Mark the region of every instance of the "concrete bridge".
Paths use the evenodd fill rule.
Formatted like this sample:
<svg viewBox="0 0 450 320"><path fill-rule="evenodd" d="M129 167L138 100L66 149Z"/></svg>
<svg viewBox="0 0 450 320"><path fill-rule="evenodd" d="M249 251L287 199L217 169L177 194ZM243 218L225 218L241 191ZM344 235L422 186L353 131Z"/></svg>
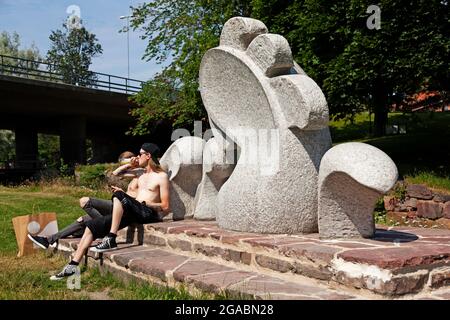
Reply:
<svg viewBox="0 0 450 320"><path fill-rule="evenodd" d="M15 63L13 72L3 60L0 64L0 129L7 129L15 131L16 151L16 160L15 167L25 169L37 169L38 151L38 133L60 135L60 154L65 163L72 165L76 163L86 164L86 140L90 139L92 143L93 155L93 162L114 162L122 151L126 150L137 151L141 143L150 137L142 137L136 138L124 135L126 131L133 125L133 119L129 114L129 110L132 105L128 100L130 94L139 90L141 82L134 80L97 73L97 82L91 87L67 84L61 81L55 82L55 75L42 69L30 74L30 68L20 67ZM130 85L131 81L135 81L135 85ZM123 80L123 85L116 79Z"/></svg>

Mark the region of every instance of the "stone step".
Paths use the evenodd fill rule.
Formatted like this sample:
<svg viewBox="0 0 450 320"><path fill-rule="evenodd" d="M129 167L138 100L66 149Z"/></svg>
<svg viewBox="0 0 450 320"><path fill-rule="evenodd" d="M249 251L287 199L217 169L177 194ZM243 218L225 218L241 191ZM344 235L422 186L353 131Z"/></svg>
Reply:
<svg viewBox="0 0 450 320"><path fill-rule="evenodd" d="M142 230L122 230L120 236L135 234L134 240L139 233L142 242L146 245L159 247L164 250L242 270L248 272L256 272L270 276L276 276L291 280L305 277L320 281L325 285L330 285L342 289L359 289L367 295L373 293L385 296L409 295L429 292L441 287L448 287L450 283L450 231L437 229L397 228L378 228L374 239L334 240L320 240L318 234L302 235L272 235L229 231L218 228L215 222L185 220L158 223L141 226Z"/></svg>
<svg viewBox="0 0 450 320"><path fill-rule="evenodd" d="M293 281L260 273L255 271L245 271L240 269L174 252L160 247L121 243L119 249L99 255L90 251L88 258L88 264L96 264L103 270L107 270L127 279L132 278L142 281L147 281L157 285L179 288L182 285L192 293L203 292L217 294L225 294L229 297L237 298L307 300L322 300L365 299L361 295L328 287L311 279L297 278ZM79 239L64 239L60 241L58 249L66 254L74 250Z"/></svg>

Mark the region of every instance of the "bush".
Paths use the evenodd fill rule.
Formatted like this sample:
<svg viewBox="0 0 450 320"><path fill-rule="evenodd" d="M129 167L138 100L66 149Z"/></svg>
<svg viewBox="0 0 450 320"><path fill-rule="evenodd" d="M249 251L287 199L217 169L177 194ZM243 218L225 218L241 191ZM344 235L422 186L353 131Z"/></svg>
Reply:
<svg viewBox="0 0 450 320"><path fill-rule="evenodd" d="M90 188L98 188L103 187L106 183L106 175L109 170L113 170L118 165L112 164L95 164L93 165L80 165L76 167L75 171L75 175L77 184Z"/></svg>

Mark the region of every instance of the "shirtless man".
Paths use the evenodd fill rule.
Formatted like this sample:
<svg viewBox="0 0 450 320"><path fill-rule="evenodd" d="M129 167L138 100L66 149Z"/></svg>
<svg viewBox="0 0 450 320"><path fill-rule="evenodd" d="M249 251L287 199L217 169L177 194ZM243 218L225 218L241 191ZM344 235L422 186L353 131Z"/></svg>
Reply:
<svg viewBox="0 0 450 320"><path fill-rule="evenodd" d="M85 223L92 219L112 214L113 203L112 200L107 200L88 197L83 197L79 199L80 206L87 214L79 218L74 222L57 233L44 237L41 236L28 234L28 238L40 248L45 249L57 242L62 238L65 238L69 236L80 237L83 235L85 228ZM125 150L119 157L118 162L123 164L112 172L112 174L116 179L116 181L122 180L126 178L132 179L128 185L127 194L135 198L137 195L137 183L138 177L144 173L146 169L128 165L123 165L124 162L129 163L132 158L136 158L134 153Z"/></svg>
<svg viewBox="0 0 450 320"><path fill-rule="evenodd" d="M131 161L130 167L136 166L145 167L146 171L137 179L137 194L136 199L128 195L118 187L113 187L114 192L112 197L113 203L112 215L104 216L86 222L86 228L71 261L65 266L61 272L51 277L50 280L59 280L74 274L84 254L95 239L104 237L101 243L95 247L95 251L102 252L115 249L117 248L116 239L117 231L128 226L133 223L138 223L142 224L154 222L161 222L164 215L169 212L169 181L168 176L158 164L157 155L160 149L155 145L150 143L146 143L142 145L138 158Z"/></svg>

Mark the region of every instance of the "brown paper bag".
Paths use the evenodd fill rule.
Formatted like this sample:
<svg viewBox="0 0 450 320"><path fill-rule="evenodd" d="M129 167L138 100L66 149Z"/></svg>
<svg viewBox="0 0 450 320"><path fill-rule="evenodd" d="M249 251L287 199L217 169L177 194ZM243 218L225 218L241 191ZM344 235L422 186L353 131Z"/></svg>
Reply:
<svg viewBox="0 0 450 320"><path fill-rule="evenodd" d="M48 236L58 232L58 228L56 216L56 213L43 212L45 213L29 215L14 217L12 220L16 237L18 248L19 249L18 256L19 257L33 253L38 248L28 237L28 233L35 235L44 236Z"/></svg>

